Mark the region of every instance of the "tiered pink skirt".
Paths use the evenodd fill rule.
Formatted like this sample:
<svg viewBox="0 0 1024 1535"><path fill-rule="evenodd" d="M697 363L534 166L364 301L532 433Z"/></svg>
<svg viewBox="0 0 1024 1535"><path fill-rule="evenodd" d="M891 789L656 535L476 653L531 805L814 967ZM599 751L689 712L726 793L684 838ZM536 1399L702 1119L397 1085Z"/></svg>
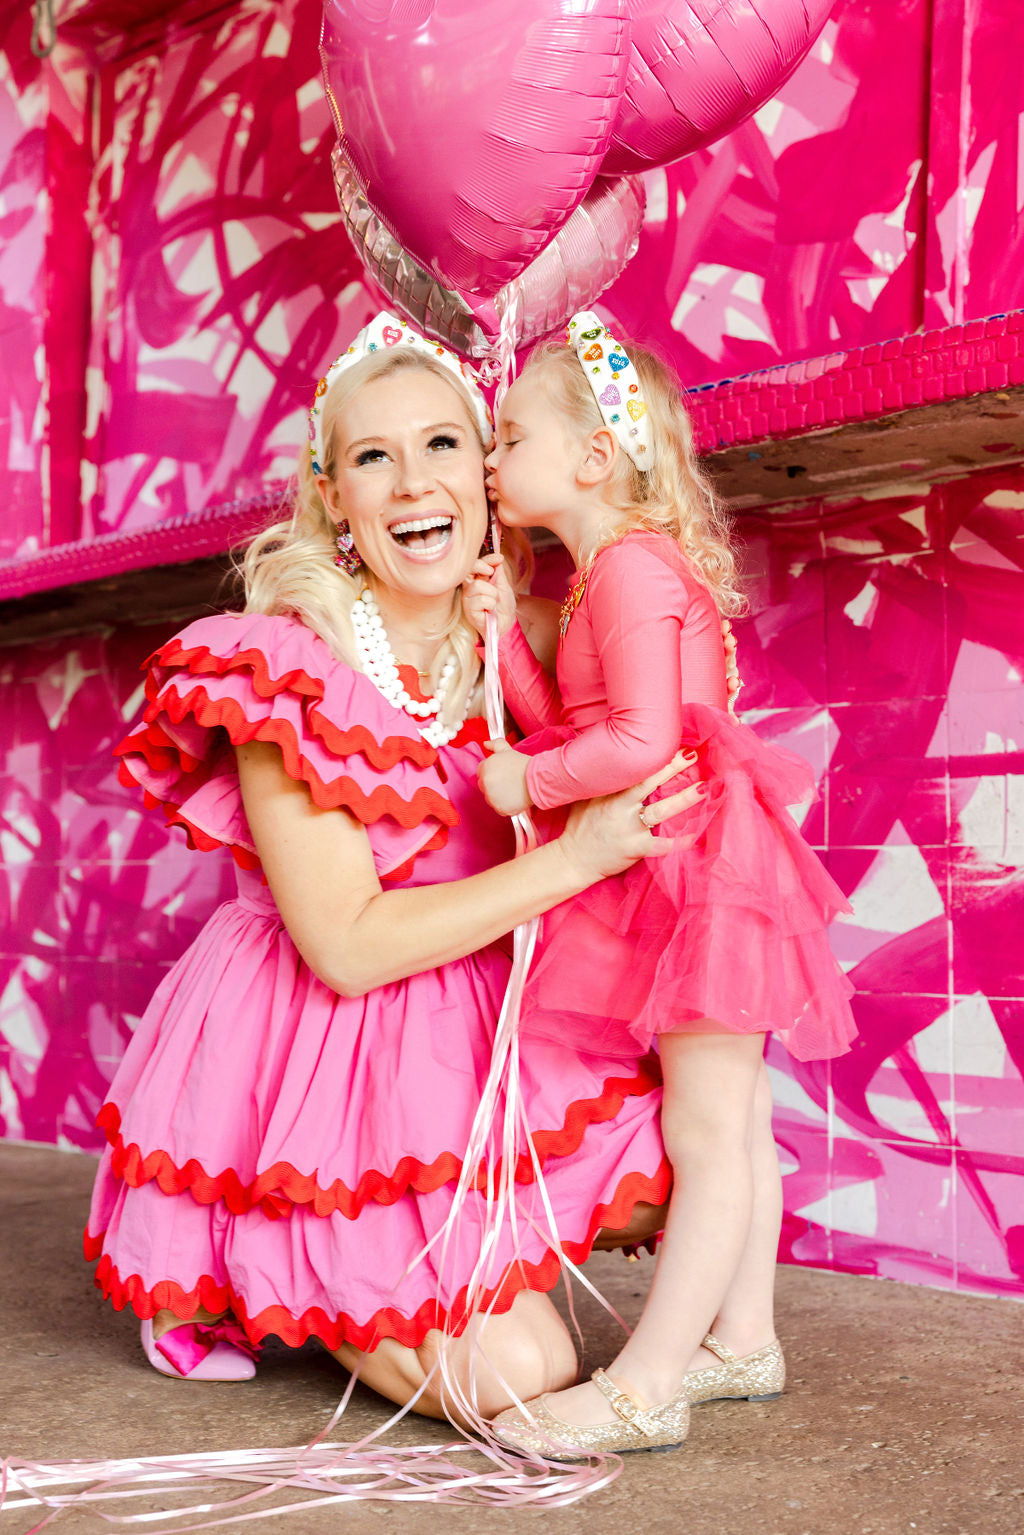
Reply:
<svg viewBox="0 0 1024 1535"><path fill-rule="evenodd" d="M277 742L288 769L323 807L342 804L365 823L381 878L433 884L470 874L508 855L508 827L485 808L474 782L487 728L477 720L439 754L360 676L337 662L322 643L293 620L228 615L197 622L156 654L144 726L123 746L124 770L199 847L230 846L239 865L239 897L221 906L159 988L129 1047L99 1118L109 1144L98 1172L85 1246L105 1295L144 1318L165 1307L181 1317L231 1307L255 1343L272 1332L294 1346L313 1336L370 1350L385 1336L413 1346L448 1318L457 1330L479 1248L486 1168L480 1166L454 1242L425 1251L446 1221L488 1064L510 960L501 945L349 1000L322 984L300 960L262 879L240 800L231 744L256 738ZM624 1056L538 1036L523 1041L523 1095L564 1251L579 1262L602 1227L623 1228L637 1203L663 1203L671 1185L659 1128L660 1091L657 1061L638 1046ZM488 1282L498 1310L508 1309L520 1288L550 1289L560 1273L526 1157L517 1169L521 1214L518 1239L505 1233Z"/></svg>

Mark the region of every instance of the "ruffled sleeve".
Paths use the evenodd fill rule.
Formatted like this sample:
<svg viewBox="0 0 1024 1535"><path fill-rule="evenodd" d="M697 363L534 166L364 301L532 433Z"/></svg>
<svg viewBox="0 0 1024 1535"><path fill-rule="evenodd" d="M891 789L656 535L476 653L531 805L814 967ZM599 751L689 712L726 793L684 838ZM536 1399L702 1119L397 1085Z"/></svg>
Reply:
<svg viewBox="0 0 1024 1535"><path fill-rule="evenodd" d="M161 806L169 823L183 827L192 847L204 850L226 845L243 868L260 868L242 803L233 747L256 739L278 745L289 777L305 784L319 808L345 808L367 827L379 877L394 881L408 876L417 853L442 846L459 818L447 795L436 749L422 738L411 719L385 701L367 678L336 659L323 641L299 621L283 616L224 614L196 621L149 657L143 724L118 746L121 782L144 788L147 806Z"/></svg>

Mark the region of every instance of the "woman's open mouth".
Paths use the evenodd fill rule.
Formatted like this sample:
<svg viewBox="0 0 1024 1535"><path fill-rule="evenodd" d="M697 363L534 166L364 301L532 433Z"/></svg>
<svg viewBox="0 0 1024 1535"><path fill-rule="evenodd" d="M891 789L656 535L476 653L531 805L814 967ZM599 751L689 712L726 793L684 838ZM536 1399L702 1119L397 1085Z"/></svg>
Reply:
<svg viewBox="0 0 1024 1535"><path fill-rule="evenodd" d="M391 538L400 545L405 553L419 559L429 559L442 557L452 540L454 520L450 515L439 514L435 516L401 520L389 525L388 532Z"/></svg>

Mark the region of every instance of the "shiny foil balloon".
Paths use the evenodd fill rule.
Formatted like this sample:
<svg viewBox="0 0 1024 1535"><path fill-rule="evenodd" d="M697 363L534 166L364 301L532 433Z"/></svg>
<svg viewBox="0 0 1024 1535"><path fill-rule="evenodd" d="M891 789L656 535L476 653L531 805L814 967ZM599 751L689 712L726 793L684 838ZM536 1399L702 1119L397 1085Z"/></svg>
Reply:
<svg viewBox="0 0 1024 1535"><path fill-rule="evenodd" d="M325 0L322 52L325 79L343 151L373 211L414 261L449 289L491 297L532 262L582 202L609 147L628 61L627 0Z"/></svg>
<svg viewBox="0 0 1024 1535"><path fill-rule="evenodd" d="M371 207L342 151L336 147L333 157L335 182L348 233L369 275L384 294L389 306L407 318L422 334L441 341L465 357L483 358L492 354L500 332L501 316L516 304L516 343L522 346L560 328L575 311L587 307L616 279L637 249L646 198L641 177L597 178L580 205L534 261L490 299L472 300L443 285L401 246Z"/></svg>
<svg viewBox="0 0 1024 1535"><path fill-rule="evenodd" d="M669 163L723 136L746 118L774 94L807 52L833 8L834 0L629 0L631 35L629 68L610 150L602 166L603 174L636 172Z"/></svg>

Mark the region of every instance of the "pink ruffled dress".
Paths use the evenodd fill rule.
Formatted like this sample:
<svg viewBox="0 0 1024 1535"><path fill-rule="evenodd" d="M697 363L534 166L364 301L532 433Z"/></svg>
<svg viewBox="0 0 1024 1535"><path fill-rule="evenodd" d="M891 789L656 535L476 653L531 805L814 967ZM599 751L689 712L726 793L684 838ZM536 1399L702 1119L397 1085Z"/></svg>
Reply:
<svg viewBox="0 0 1024 1535"><path fill-rule="evenodd" d="M244 814L232 745L256 739L278 744L289 776L306 784L317 806L346 808L365 825L381 881L429 884L463 878L510 856L508 823L490 813L475 784L486 724L471 719L452 743L437 750L362 676L337 660L313 632L290 618L230 614L199 620L151 657L144 725L121 745L122 775L202 850L229 848L237 863L238 897L221 905L159 987L128 1048L98 1119L109 1141L97 1177L85 1244L104 1294L145 1318L166 1307L182 1318L232 1308L254 1344L271 1332L297 1347L313 1334L335 1349L345 1340L369 1350L386 1336L414 1346L451 1311L457 1324L479 1243L483 1197L473 1192L443 1274L436 1272L437 1250L406 1272L447 1216L484 1078L509 968L507 945L499 945L349 1000L315 978L296 952L264 881ZM523 1091L565 1250L575 1261L585 1258L600 1227L624 1227L636 1202L661 1203L671 1187L659 1129L660 1089L657 1062L637 1047L629 1061L537 1037L523 1051ZM536 1191L526 1159L518 1170L525 1209L517 1250L506 1233L493 1288L503 1311L521 1288L550 1289L559 1276L558 1257L530 1223Z"/></svg>
<svg viewBox="0 0 1024 1535"><path fill-rule="evenodd" d="M797 1059L823 1059L845 1052L857 1032L848 1000L853 990L829 949L826 926L848 903L800 832L786 807L814 796L813 775L803 759L765 743L729 714L720 621L713 601L673 539L638 529L600 551L584 577L578 576L564 610L556 683L540 668L517 625L502 640L500 654L505 699L527 737L517 749L530 755L526 787L541 812L628 787L664 766L681 746L696 751L707 798L661 830L691 841L665 858L649 858L547 913L524 999L523 1032L627 1057L666 1031L776 1033ZM659 793L683 786L685 776Z"/></svg>

